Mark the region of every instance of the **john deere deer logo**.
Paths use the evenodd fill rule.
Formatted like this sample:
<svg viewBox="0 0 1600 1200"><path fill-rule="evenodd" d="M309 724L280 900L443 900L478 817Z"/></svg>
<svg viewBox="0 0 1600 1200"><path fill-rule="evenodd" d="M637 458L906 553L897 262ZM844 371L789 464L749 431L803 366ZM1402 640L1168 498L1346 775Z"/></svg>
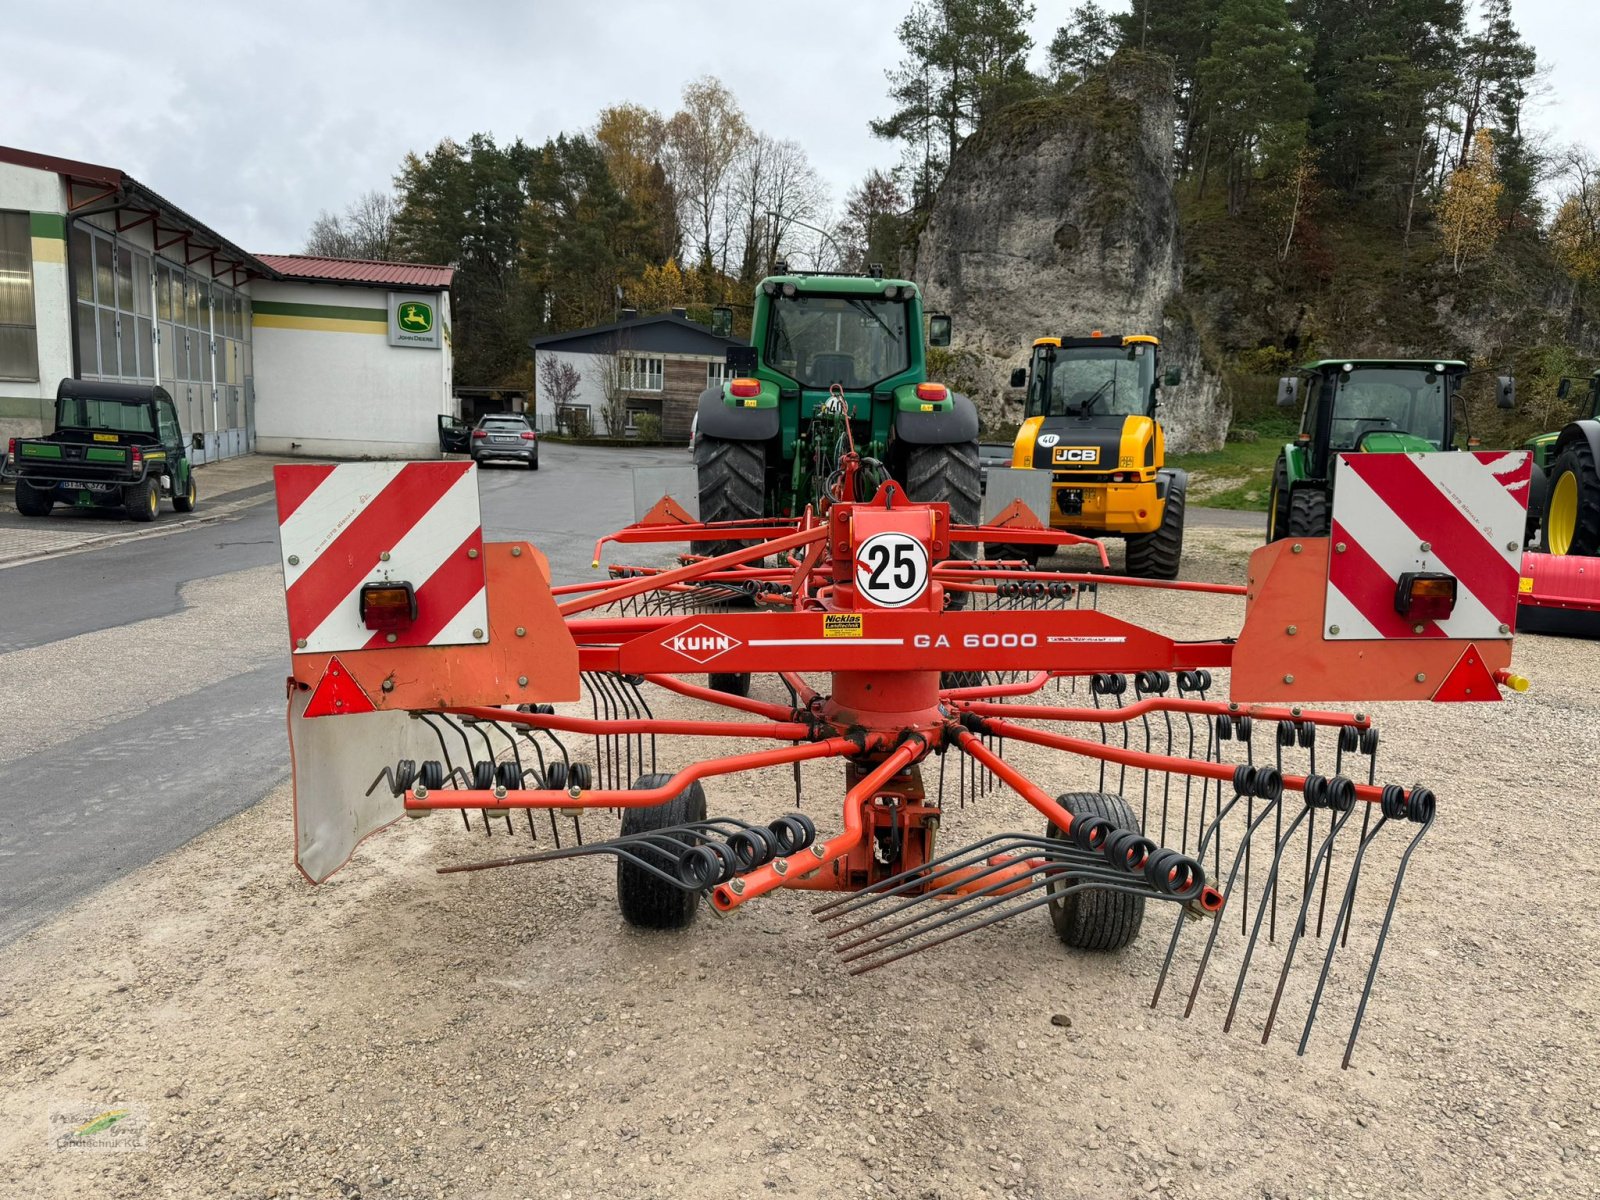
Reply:
<svg viewBox="0 0 1600 1200"><path fill-rule="evenodd" d="M433 327L433 311L430 305L419 302L406 302L399 307L398 322L403 329L411 332L424 333L430 332Z"/></svg>

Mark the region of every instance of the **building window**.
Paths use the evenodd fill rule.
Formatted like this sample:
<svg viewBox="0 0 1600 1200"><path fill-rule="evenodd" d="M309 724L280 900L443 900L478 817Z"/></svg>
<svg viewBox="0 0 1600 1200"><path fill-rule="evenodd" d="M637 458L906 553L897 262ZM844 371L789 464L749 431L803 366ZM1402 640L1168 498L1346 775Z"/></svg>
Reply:
<svg viewBox="0 0 1600 1200"><path fill-rule="evenodd" d="M664 360L659 357L625 355L620 357L619 363L622 385L626 390L639 391L662 391L664 387Z"/></svg>
<svg viewBox="0 0 1600 1200"><path fill-rule="evenodd" d="M31 245L31 217L27 212L0 212L0 379L28 381L38 380L37 347Z"/></svg>
<svg viewBox="0 0 1600 1200"><path fill-rule="evenodd" d="M707 387L721 387L727 382L735 377L735 373L731 370L725 362L712 362L707 364Z"/></svg>
<svg viewBox="0 0 1600 1200"><path fill-rule="evenodd" d="M592 432L592 424L591 407L587 405L570 405L559 408L557 412L557 425L559 430L571 436L588 437Z"/></svg>

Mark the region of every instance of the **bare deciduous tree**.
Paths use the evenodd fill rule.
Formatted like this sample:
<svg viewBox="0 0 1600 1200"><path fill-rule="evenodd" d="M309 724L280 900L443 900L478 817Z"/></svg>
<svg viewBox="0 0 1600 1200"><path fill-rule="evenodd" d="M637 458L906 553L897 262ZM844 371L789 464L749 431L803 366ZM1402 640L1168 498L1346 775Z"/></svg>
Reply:
<svg viewBox="0 0 1600 1200"><path fill-rule="evenodd" d="M390 260L395 250L394 223L397 207L393 194L373 189L361 195L341 213L321 212L313 223L306 242L305 253L324 257Z"/></svg>
<svg viewBox="0 0 1600 1200"><path fill-rule="evenodd" d="M728 252L727 194L730 170L738 153L751 136L749 125L730 91L716 78L707 75L685 85L682 108L667 123L667 139L676 189L685 210L685 222L696 239L701 268L726 267Z"/></svg>
<svg viewBox="0 0 1600 1200"><path fill-rule="evenodd" d="M559 421L561 411L572 404L581 383L581 375L571 363L550 353L540 356L537 374L538 398L547 402Z"/></svg>

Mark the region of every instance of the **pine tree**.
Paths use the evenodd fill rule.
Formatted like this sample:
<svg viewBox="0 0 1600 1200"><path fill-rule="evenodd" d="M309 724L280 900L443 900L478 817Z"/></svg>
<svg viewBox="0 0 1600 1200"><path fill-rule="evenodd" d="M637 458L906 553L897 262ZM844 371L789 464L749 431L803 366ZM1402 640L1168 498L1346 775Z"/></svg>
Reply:
<svg viewBox="0 0 1600 1200"><path fill-rule="evenodd" d="M906 56L898 67L889 71L890 97L897 107L888 117L869 122L875 136L903 143L915 208L925 209L954 152L978 124L1006 104L1031 94L1038 84L1026 67L1026 55L1032 43L1026 27L1035 10L1029 0L918 0L897 29Z"/></svg>
<svg viewBox="0 0 1600 1200"><path fill-rule="evenodd" d="M1221 0L1209 55L1197 65L1198 108L1207 143L1226 164L1230 213L1239 213L1259 165L1276 159L1285 169L1303 144L1313 92L1305 80L1303 62L1310 44L1291 24L1284 0ZM1204 186L1209 161L1201 166L1201 190Z"/></svg>
<svg viewBox="0 0 1600 1200"><path fill-rule="evenodd" d="M1060 28L1054 36L1047 50L1047 63L1051 82L1060 89L1074 85L1099 69L1117 48L1118 30L1111 17L1095 0L1086 0L1074 10L1067 24Z"/></svg>

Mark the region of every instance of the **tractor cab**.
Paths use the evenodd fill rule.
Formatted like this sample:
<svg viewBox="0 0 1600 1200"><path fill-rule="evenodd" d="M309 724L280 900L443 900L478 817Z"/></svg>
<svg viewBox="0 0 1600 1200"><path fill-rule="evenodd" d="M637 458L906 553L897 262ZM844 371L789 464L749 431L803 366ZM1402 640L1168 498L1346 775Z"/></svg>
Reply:
<svg viewBox="0 0 1600 1200"><path fill-rule="evenodd" d="M1279 381L1278 404L1283 407L1302 406L1301 426L1296 440L1283 448L1275 469L1269 503L1268 541L1288 536L1322 536L1327 533L1335 460L1340 453L1363 452L1412 453L1453 449L1457 438L1456 397L1470 367L1460 360L1335 359L1311 362ZM1500 379L1499 398L1500 407L1510 407L1513 385L1508 377Z"/></svg>

